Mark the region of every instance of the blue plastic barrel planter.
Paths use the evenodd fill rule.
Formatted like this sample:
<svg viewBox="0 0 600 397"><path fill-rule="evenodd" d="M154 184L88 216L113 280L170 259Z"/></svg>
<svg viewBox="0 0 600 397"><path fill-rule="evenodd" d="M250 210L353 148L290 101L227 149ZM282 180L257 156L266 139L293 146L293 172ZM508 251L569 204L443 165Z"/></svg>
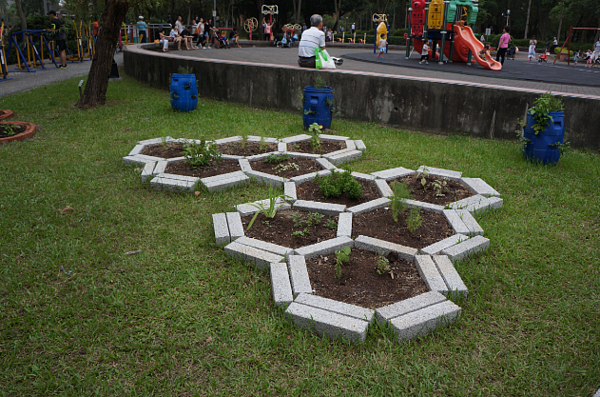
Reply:
<svg viewBox="0 0 600 397"><path fill-rule="evenodd" d="M198 92L196 80L196 76L193 74L178 74L174 73L171 78L170 93L171 105L174 110L188 112L196 109L198 101Z"/></svg>
<svg viewBox="0 0 600 397"><path fill-rule="evenodd" d="M319 88L315 88L312 86L306 86L304 90L303 117L303 125L306 130L312 123L317 123L323 127L323 129L329 129L332 121L332 112L333 100L332 89L331 87Z"/></svg>
<svg viewBox="0 0 600 397"><path fill-rule="evenodd" d="M558 144L562 144L564 139L565 126L564 121L564 111L550 112L549 115L553 118L545 130L536 135L533 126L536 122L530 114L528 113L526 126L524 130L524 137L529 140L524 151L524 157L530 160L536 160L544 164L556 164L560 157L560 153Z"/></svg>

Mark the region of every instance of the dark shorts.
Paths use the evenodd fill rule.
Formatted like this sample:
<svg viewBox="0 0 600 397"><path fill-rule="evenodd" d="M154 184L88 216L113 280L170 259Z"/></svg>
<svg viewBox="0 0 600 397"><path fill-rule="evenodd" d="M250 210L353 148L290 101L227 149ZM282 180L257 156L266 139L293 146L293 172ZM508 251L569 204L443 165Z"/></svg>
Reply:
<svg viewBox="0 0 600 397"><path fill-rule="evenodd" d="M311 68L316 68L315 62L315 58L314 56L312 57L299 57L298 59L298 63L300 67Z"/></svg>
<svg viewBox="0 0 600 397"><path fill-rule="evenodd" d="M62 40L56 40L56 47L58 51L62 51L66 50L67 46L66 45L66 40L64 39Z"/></svg>

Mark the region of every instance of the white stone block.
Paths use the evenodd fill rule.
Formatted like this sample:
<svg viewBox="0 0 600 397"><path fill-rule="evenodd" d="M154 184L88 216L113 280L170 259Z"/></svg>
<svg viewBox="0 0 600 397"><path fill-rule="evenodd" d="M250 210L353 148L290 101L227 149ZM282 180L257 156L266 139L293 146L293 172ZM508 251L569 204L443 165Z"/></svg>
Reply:
<svg viewBox="0 0 600 397"><path fill-rule="evenodd" d="M284 309L294 300L290 281L286 263L270 263L270 272L273 298L275 305L279 306Z"/></svg>
<svg viewBox="0 0 600 397"><path fill-rule="evenodd" d="M464 242L460 243L442 251L441 254L446 255L453 261L459 260L474 254L482 251L488 248L490 240L482 236L478 235L469 239Z"/></svg>
<svg viewBox="0 0 600 397"><path fill-rule="evenodd" d="M326 298L311 294L305 294L303 293L296 297L295 302L305 305L340 314L362 320L366 321L370 323L374 317L374 311L372 310L349 304Z"/></svg>
<svg viewBox="0 0 600 397"><path fill-rule="evenodd" d="M361 204L348 208L347 209L348 212L351 212L355 215L375 210L375 209L382 208L387 206L392 202L388 198L384 197L377 199Z"/></svg>
<svg viewBox="0 0 600 397"><path fill-rule="evenodd" d="M339 214L338 220L337 237L341 237L343 236L350 237L352 230L352 212L343 212Z"/></svg>
<svg viewBox="0 0 600 397"><path fill-rule="evenodd" d="M309 140L311 137L311 135L303 134L299 134L301 135L291 136L293 137L288 137L281 139L281 142L283 142L287 144Z"/></svg>
<svg viewBox="0 0 600 397"><path fill-rule="evenodd" d="M217 246L224 246L230 243L230 236L226 218L226 215L223 213L218 213L216 214L212 214L214 230L216 242Z"/></svg>
<svg viewBox="0 0 600 397"><path fill-rule="evenodd" d="M248 159L239 159L239 164L242 172L247 172L252 170L252 168Z"/></svg>
<svg viewBox="0 0 600 397"><path fill-rule="evenodd" d="M470 232L469 228L463 222L458 213L454 210L443 210L443 213L446 218L456 234L468 235Z"/></svg>
<svg viewBox="0 0 600 397"><path fill-rule="evenodd" d="M292 289L294 297L296 297L300 294L312 294L313 292L310 282L310 280L306 265L305 258L299 255L289 255L288 258L288 270L290 277Z"/></svg>
<svg viewBox="0 0 600 397"><path fill-rule="evenodd" d="M290 181L294 182L299 185L300 184L310 181L314 179L318 176L323 177L331 175L331 171L329 170L323 170L321 171L315 172L298 176L290 178Z"/></svg>
<svg viewBox="0 0 600 397"><path fill-rule="evenodd" d="M143 150L146 145L142 145L138 144L132 149L128 155L129 156L134 156L140 154L142 150Z"/></svg>
<svg viewBox="0 0 600 397"><path fill-rule="evenodd" d="M394 193L391 188L385 180L381 179L376 179L375 182L380 193L383 197L389 197L394 196Z"/></svg>
<svg viewBox="0 0 600 397"><path fill-rule="evenodd" d="M468 291L466 286L450 260L447 255L435 255L432 257L443 279L447 286L449 291L449 295L454 294L460 295L466 298L468 294Z"/></svg>
<svg viewBox="0 0 600 397"><path fill-rule="evenodd" d="M457 214L461 220L469 230L469 233L466 233L470 236L477 235L483 235L484 231L469 211L465 210L456 210Z"/></svg>
<svg viewBox="0 0 600 397"><path fill-rule="evenodd" d="M245 235L243 226L239 212L227 212L226 215L231 241L235 241Z"/></svg>
<svg viewBox="0 0 600 397"><path fill-rule="evenodd" d="M269 267L271 263L278 263L283 261L284 257L235 242L233 242L224 247L226 254L235 259L248 261L253 264L258 268L265 269Z"/></svg>
<svg viewBox="0 0 600 397"><path fill-rule="evenodd" d="M414 256L418 253L417 249L412 248L389 242L366 236L360 235L355 241L355 245L357 249L364 249L386 256L391 252L395 252L400 257L409 261L414 261Z"/></svg>
<svg viewBox="0 0 600 397"><path fill-rule="evenodd" d="M428 255L434 255L463 241L465 241L470 238L465 235L460 234L456 234L436 243L420 249L420 253Z"/></svg>
<svg viewBox="0 0 600 397"><path fill-rule="evenodd" d="M459 181L462 175L462 172L437 168L432 167L420 166L418 170L417 171L418 173L422 173L425 167L428 171L431 176L445 177L449 179Z"/></svg>
<svg viewBox="0 0 600 397"><path fill-rule="evenodd" d="M214 142L218 145L220 145L228 143L241 142L243 141L243 138L240 136L236 136L232 137L225 138L219 139L218 139Z"/></svg>
<svg viewBox="0 0 600 397"><path fill-rule="evenodd" d="M343 236L332 239L320 242L312 245L299 248L295 250L296 254L302 255L307 259L311 258L316 256L329 254L341 249L345 247L354 247L354 241L348 237Z"/></svg>
<svg viewBox="0 0 600 397"><path fill-rule="evenodd" d="M386 170L370 173L377 178L383 179L389 181L406 176L417 173L413 170L408 169L401 167Z"/></svg>
<svg viewBox="0 0 600 397"><path fill-rule="evenodd" d="M366 146L362 140L354 140L356 149L365 152L366 150Z"/></svg>
<svg viewBox="0 0 600 397"><path fill-rule="evenodd" d="M353 171L351 174L353 177L359 180L366 181L368 182L373 181L376 179L375 177L371 175Z"/></svg>
<svg viewBox="0 0 600 397"><path fill-rule="evenodd" d="M468 178L462 177L461 181L471 192L482 195L486 197L494 196L499 198L500 194L488 184L480 178Z"/></svg>
<svg viewBox="0 0 600 397"><path fill-rule="evenodd" d="M346 147L347 149L356 150L357 150L355 143L353 140L347 140L345 141Z"/></svg>
<svg viewBox="0 0 600 397"><path fill-rule="evenodd" d="M434 212L441 213L444 211L444 206L434 204L407 199L408 200L405 200L408 207L409 208L417 208L427 210Z"/></svg>
<svg viewBox="0 0 600 397"><path fill-rule="evenodd" d="M340 136L327 134L319 134L319 138L322 140L327 141L332 141L341 142L345 141L349 139L349 137Z"/></svg>
<svg viewBox="0 0 600 397"><path fill-rule="evenodd" d="M378 321L382 323L387 323L393 319L421 309L446 301L446 297L438 292L434 291L430 291L408 299L403 300L375 310L375 315Z"/></svg>
<svg viewBox="0 0 600 397"><path fill-rule="evenodd" d="M337 166L336 168L330 161L325 158L318 158L317 157L316 162L320 164L322 168L326 170L335 169L337 170Z"/></svg>
<svg viewBox="0 0 600 397"><path fill-rule="evenodd" d="M144 183L153 177L153 172L157 163L158 162L149 162L144 165L144 169L142 170L141 177L142 183Z"/></svg>
<svg viewBox="0 0 600 397"><path fill-rule="evenodd" d="M340 213L345 211L346 207L345 205L319 202L303 200L296 200L293 205L294 209L306 211L311 212L315 212L320 213L326 215L336 216Z"/></svg>
<svg viewBox="0 0 600 397"><path fill-rule="evenodd" d="M252 170L245 173L249 176L254 179L259 183L265 184L265 185L269 186L282 187L287 180L284 178L262 172Z"/></svg>
<svg viewBox="0 0 600 397"><path fill-rule="evenodd" d="M244 236L241 236L235 240L238 244L246 245L264 251L272 253L277 255L284 256L293 254L294 250L290 248L285 247L274 244L260 240ZM235 213L239 215L239 213Z"/></svg>
<svg viewBox="0 0 600 397"><path fill-rule="evenodd" d="M297 199L296 184L293 182L285 182L284 185L284 193L287 197L286 196L285 200L291 203L295 202Z"/></svg>
<svg viewBox="0 0 600 397"><path fill-rule="evenodd" d="M450 301L446 301L396 318L391 321L392 327L397 337L399 342L411 339L418 336L422 336L434 329L445 326L459 317L461 311L460 307Z"/></svg>
<svg viewBox="0 0 600 397"><path fill-rule="evenodd" d="M441 293L447 295L448 291L447 287L434 262L431 256L427 255L416 255L414 263L421 277L427 286L431 291L436 291Z"/></svg>

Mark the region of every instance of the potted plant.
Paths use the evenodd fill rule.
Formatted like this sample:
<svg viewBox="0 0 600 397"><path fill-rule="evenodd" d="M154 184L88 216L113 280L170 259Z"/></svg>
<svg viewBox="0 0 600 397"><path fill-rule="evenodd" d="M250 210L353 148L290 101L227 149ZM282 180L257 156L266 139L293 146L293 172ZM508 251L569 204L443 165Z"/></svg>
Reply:
<svg viewBox="0 0 600 397"><path fill-rule="evenodd" d="M185 67L179 67L178 72L171 75L170 92L171 105L174 110L186 112L192 111L197 108L198 98L198 90L196 76L191 73L191 68Z"/></svg>
<svg viewBox="0 0 600 397"><path fill-rule="evenodd" d="M321 77L317 76L314 86L306 86L303 91L302 99L303 103L303 124L305 129L307 129L314 123L316 123L324 129L329 129L331 125L333 105L333 89L325 85L325 83Z"/></svg>
<svg viewBox="0 0 600 397"><path fill-rule="evenodd" d="M555 165L559 160L564 139L565 128L564 117L564 106L561 99L548 92L539 97L534 103L533 107L529 109L523 135L524 151L524 158L540 162L544 164L550 163Z"/></svg>

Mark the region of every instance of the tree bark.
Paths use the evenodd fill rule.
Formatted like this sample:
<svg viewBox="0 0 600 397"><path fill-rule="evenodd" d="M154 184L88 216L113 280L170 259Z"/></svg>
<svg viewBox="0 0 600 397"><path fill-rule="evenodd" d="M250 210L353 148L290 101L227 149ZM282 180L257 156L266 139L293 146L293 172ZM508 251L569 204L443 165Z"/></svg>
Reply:
<svg viewBox="0 0 600 397"><path fill-rule="evenodd" d="M17 8L17 13L19 17L21 24L21 30L27 30L27 25L25 16L23 12L21 4L21 0L15 0L16 10Z"/></svg>
<svg viewBox="0 0 600 397"><path fill-rule="evenodd" d="M528 37L528 32L530 17L531 8L532 0L529 0L528 10L527 13L525 30L524 35L524 39L527 39Z"/></svg>
<svg viewBox="0 0 600 397"><path fill-rule="evenodd" d="M103 14L103 23L99 33L95 54L93 58L82 99L77 103L81 107L94 107L105 104L106 99L106 95L112 63L120 32L121 25L124 20L130 4L126 1L112 0L106 0L106 7Z"/></svg>

